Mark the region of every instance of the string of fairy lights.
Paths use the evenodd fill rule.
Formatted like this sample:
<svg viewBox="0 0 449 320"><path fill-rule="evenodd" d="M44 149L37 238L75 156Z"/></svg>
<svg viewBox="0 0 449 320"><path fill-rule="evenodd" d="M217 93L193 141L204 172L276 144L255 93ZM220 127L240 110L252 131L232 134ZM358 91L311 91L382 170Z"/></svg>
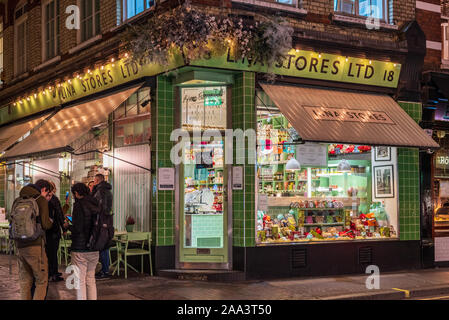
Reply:
<svg viewBox="0 0 449 320"><path fill-rule="evenodd" d="M130 58L130 54L128 52L124 52L118 62L114 56L108 60L106 64L102 64L95 68L94 70L90 68L86 68L84 74L80 72L74 73L71 78L57 82L58 83L54 86L51 85L38 90L30 94L21 97L15 102L13 102L13 106L20 106L27 102L31 102L33 99L36 101L39 95L45 96L48 94L52 94L54 89L58 89L62 87L64 82L68 83L70 85L75 81L82 81L87 76L92 76L94 73L94 71L103 71L109 66L113 68L115 67L115 65L123 60L127 60ZM374 60L358 58L357 59L361 60L370 65L372 65L373 61ZM311 53L321 59L323 55L320 51ZM398 64L390 61L382 61L382 63L390 63L395 69ZM340 56L337 60L341 61L343 59L347 62L349 61L349 57ZM292 50L294 52L299 53L301 50L297 48Z"/></svg>
<svg viewBox="0 0 449 320"><path fill-rule="evenodd" d="M117 63L123 60L127 60L130 56L129 53L124 53L121 58L117 61L115 57L110 58L106 63L107 64L102 64L97 67L93 69L89 68L85 69L85 73L79 72L74 73L69 79L65 80L58 81L55 85L46 86L37 90L30 94L20 97L17 101L13 102L13 106L18 106L22 105L26 103L26 101L31 102L33 99L37 101L40 94L44 97L53 93L53 90L61 88L65 83L70 85L78 80L82 80L86 78L86 76L90 76L94 74L94 71L101 71L105 70L109 66L114 68Z"/></svg>

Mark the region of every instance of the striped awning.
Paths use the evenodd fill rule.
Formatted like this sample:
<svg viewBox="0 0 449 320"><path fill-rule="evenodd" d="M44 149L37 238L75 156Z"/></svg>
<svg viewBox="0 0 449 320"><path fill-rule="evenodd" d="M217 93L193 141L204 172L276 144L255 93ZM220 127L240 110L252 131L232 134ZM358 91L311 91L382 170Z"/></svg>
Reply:
<svg viewBox="0 0 449 320"><path fill-rule="evenodd" d="M48 114L29 120L19 123L15 123L0 129L0 153L2 153L16 142L27 133L43 122L50 115Z"/></svg>
<svg viewBox="0 0 449 320"><path fill-rule="evenodd" d="M74 141L86 133L93 127L107 121L108 116L132 94L141 87L141 84L132 88L97 99L70 107L64 108L58 112L37 130L21 142L6 152L1 159L11 159L20 158L53 150L61 150L67 147Z"/></svg>
<svg viewBox="0 0 449 320"><path fill-rule="evenodd" d="M300 135L303 141L320 142L331 142L385 146L429 148L439 148L439 146L390 96L383 94L303 86L261 84L262 88Z"/></svg>

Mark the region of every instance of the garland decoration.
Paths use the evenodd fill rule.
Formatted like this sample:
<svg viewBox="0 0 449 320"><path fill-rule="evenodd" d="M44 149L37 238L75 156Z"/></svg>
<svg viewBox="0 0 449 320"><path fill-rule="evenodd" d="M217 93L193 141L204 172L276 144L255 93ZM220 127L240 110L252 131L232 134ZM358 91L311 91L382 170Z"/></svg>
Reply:
<svg viewBox="0 0 449 320"><path fill-rule="evenodd" d="M127 45L127 50L131 51L134 60L140 63L156 63L167 67L172 54L179 52L182 56L186 64L193 60L213 55L223 55L230 47L236 59L247 59L248 63L256 62L267 64L270 69L273 64L284 59L285 55L292 47L292 39L293 29L282 18L266 19L262 22L246 23L240 18L223 17L213 15L193 9L188 2L167 13L151 17L142 24L130 25L124 36L124 41Z"/></svg>

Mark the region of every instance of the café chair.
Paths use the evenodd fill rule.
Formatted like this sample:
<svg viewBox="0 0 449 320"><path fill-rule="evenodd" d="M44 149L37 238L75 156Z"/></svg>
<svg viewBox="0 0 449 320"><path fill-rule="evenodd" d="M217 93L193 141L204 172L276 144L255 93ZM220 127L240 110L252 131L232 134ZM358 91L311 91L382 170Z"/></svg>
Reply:
<svg viewBox="0 0 449 320"><path fill-rule="evenodd" d="M123 248L119 248L118 259L118 263L120 260L124 261L125 271L125 278L127 278L127 270L128 266L134 271L138 272L135 268L127 263L127 256L141 256L141 273L143 273L143 260L144 256L149 256L150 275L153 276L151 254L151 232L130 232L123 236L124 240ZM129 242L141 242L141 247L137 248L129 248ZM145 245L146 243L149 249L145 249Z"/></svg>

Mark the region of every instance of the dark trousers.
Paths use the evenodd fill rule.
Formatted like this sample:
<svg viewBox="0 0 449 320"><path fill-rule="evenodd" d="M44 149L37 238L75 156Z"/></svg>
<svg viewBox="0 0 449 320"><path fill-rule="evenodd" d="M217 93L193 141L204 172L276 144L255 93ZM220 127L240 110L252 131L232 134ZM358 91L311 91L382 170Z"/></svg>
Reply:
<svg viewBox="0 0 449 320"><path fill-rule="evenodd" d="M57 256L59 245L60 239L57 235L51 234L47 234L46 239L46 251L48 259L48 273L50 277L55 275L59 272L58 267L58 260Z"/></svg>
<svg viewBox="0 0 449 320"><path fill-rule="evenodd" d="M109 273L109 263L110 265L109 256L109 249L104 249L106 250L100 251L100 260L102 267L102 269L101 269L103 273Z"/></svg>

